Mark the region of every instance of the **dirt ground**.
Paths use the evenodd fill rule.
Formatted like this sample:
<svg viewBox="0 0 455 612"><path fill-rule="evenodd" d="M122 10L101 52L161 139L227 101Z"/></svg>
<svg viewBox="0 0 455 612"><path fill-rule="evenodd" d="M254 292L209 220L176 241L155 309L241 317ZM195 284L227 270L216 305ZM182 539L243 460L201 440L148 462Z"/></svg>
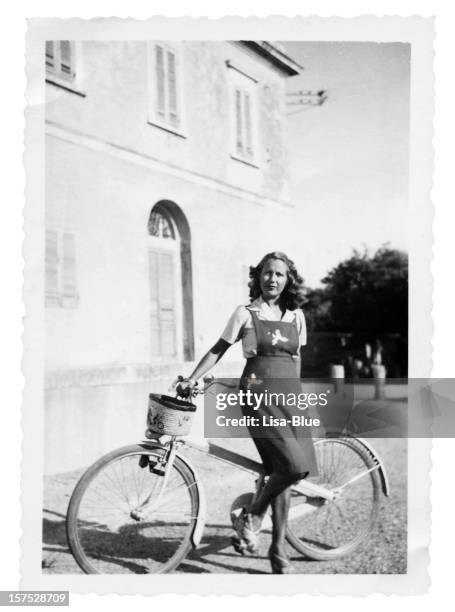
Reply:
<svg viewBox="0 0 455 612"><path fill-rule="evenodd" d="M288 550L295 573L310 574L349 574L406 573L407 541L406 518L407 514L406 485L406 472L407 466L406 439L378 439L370 441L384 461L389 479L391 493L389 498L381 496L379 518L371 535L355 552L339 560L327 562L313 561L303 557L288 545ZM195 450L185 450L199 472L205 489L207 505L206 525L200 547L189 554L176 571L188 573L270 573L270 565L267 555L271 534L261 534L261 547L258 555L239 556L233 549L230 540L232 532L229 515L230 503L241 493L252 491L253 479L251 474L222 462ZM68 548L65 531L65 519L67 507L72 491L83 470L75 472L45 477L43 519L43 551L42 564L44 573L81 573ZM256 458L256 450L250 440L218 440L217 443Z"/></svg>

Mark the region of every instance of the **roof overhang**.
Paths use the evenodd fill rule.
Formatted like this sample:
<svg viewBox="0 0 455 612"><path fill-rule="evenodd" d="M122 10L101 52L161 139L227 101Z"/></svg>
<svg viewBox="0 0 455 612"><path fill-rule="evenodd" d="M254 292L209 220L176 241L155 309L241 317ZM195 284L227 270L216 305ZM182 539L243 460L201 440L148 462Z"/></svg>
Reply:
<svg viewBox="0 0 455 612"><path fill-rule="evenodd" d="M293 76L299 74L304 68L292 59L281 50L278 45L267 41L237 41L241 44L249 48L271 63L277 68L283 72L288 76Z"/></svg>

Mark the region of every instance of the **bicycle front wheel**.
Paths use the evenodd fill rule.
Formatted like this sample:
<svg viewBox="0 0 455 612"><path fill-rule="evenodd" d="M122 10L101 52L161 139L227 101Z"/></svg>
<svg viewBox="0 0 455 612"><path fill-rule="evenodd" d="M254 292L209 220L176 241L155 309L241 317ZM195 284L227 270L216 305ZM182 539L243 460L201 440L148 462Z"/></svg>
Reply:
<svg viewBox="0 0 455 612"><path fill-rule="evenodd" d="M315 560L332 560L350 553L358 547L371 531L376 519L379 505L381 484L377 464L364 446L356 438L342 437L321 439L315 442L315 450L319 473L317 478L309 480L336 493L333 502L320 498L308 498L293 489L287 532L287 541L298 551ZM299 505L304 512L299 514Z"/></svg>
<svg viewBox="0 0 455 612"><path fill-rule="evenodd" d="M175 457L169 476L165 478L160 462L165 450L138 444L118 449L101 458L82 476L74 491L69 504L66 523L68 543L75 559L85 573L113 574L122 573L164 573L175 569L188 553L191 547L191 536L198 515L199 505L199 495L192 473L180 457Z"/></svg>

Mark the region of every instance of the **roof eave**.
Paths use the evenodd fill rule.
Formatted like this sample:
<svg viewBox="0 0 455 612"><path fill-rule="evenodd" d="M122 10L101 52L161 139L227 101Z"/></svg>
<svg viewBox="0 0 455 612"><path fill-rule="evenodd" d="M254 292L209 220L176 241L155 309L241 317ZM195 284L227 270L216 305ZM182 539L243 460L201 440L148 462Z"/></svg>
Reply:
<svg viewBox="0 0 455 612"><path fill-rule="evenodd" d="M305 69L292 59L272 43L265 41L237 41L246 46L266 59L276 67L286 74L288 76L295 76Z"/></svg>

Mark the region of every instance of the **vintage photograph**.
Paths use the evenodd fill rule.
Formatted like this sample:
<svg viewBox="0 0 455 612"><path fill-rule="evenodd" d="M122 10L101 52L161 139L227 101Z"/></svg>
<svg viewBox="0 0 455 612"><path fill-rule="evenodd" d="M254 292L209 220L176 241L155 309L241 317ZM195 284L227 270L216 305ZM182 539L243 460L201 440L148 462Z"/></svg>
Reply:
<svg viewBox="0 0 455 612"><path fill-rule="evenodd" d="M236 390L260 389L265 379L270 393L301 394L319 383L324 394L355 381L369 405L378 409L387 401L401 402L399 380L408 376L408 250L411 44L405 42L272 40L45 40L42 58L45 78L44 219L44 455L41 570L43 574L401 574L407 573L407 439L327 435L319 438L287 422L287 406L269 395L257 406L269 432L260 436L251 425L249 437L207 438L204 429L204 395L223 391L223 380L237 381Z"/></svg>

